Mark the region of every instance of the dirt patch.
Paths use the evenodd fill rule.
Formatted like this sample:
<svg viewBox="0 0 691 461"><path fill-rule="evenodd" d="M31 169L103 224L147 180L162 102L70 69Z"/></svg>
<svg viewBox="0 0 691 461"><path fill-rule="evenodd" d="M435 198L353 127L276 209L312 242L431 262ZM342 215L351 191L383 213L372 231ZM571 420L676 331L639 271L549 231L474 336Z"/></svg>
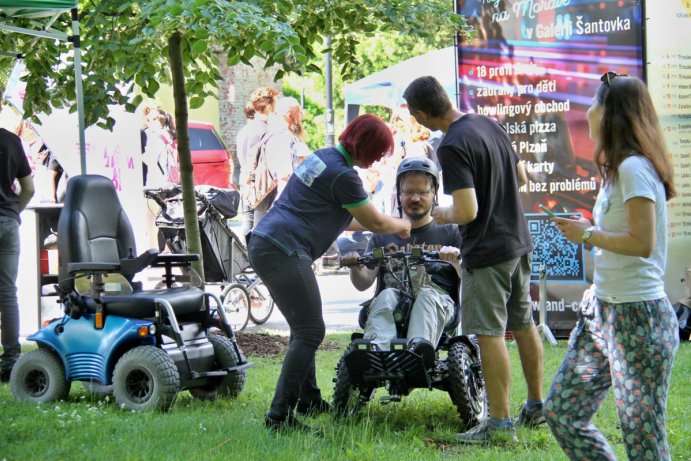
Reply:
<svg viewBox="0 0 691 461"><path fill-rule="evenodd" d="M274 335L267 333L250 333L240 332L236 334L238 344L246 356L274 356L284 354L288 347L288 336L278 335ZM343 348L339 344L325 339L320 346L318 350L338 350Z"/></svg>

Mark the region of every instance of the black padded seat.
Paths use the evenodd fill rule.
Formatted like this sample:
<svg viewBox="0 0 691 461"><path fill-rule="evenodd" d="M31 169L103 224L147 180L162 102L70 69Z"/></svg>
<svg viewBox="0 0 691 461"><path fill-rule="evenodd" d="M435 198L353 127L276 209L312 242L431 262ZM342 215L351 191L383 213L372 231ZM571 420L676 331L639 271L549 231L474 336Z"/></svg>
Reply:
<svg viewBox="0 0 691 461"><path fill-rule="evenodd" d="M149 318L154 316L155 312L155 299L161 298L167 301L171 304L176 315L181 315L190 314L204 310L203 302L204 292L198 288L187 286L182 287L154 289L155 290L144 290L135 292L130 295L105 295L100 297L106 313L133 318Z"/></svg>
<svg viewBox="0 0 691 461"><path fill-rule="evenodd" d="M82 263L97 262L119 264L120 260L136 254L135 241L130 222L120 202L111 179L97 175L79 175L70 178L67 184L65 199L58 223L59 279L61 283L65 281L71 286L71 275L68 270L69 263Z"/></svg>

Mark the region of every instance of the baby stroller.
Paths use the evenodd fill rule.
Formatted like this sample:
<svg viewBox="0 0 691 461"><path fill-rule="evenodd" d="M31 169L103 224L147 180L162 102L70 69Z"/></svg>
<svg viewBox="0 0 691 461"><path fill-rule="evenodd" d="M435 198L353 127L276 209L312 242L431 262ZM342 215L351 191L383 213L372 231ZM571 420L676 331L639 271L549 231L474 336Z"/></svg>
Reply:
<svg viewBox="0 0 691 461"><path fill-rule="evenodd" d="M484 379L482 373L479 348L473 338L463 335L454 335L460 319L457 299L453 320L446 328L436 348L434 364L428 366L424 357L409 349L406 333L413 301L413 283L411 279L411 267L416 265L439 264L451 264L447 261L438 259L438 253L426 251L418 246L409 252L399 251L386 254L384 248L375 248L372 252L358 258L357 263L373 268L379 266L386 267L397 261L402 267L398 288L401 292L401 299L394 313L398 338L391 341L390 351L379 350L359 332L353 333L350 344L337 365L333 400L334 408L339 415L353 415L364 405L372 399L377 388L385 387L390 395L382 397L382 403L396 402L416 388L438 389L448 392L460 415L463 427L474 427L486 417L487 409ZM366 302L360 313L359 325L365 327L368 307ZM378 277L377 294L383 289L382 278ZM439 351L447 352L445 358L440 357Z"/></svg>
<svg viewBox="0 0 691 461"><path fill-rule="evenodd" d="M195 191L204 263L204 274L206 283L222 285L221 297L223 307L235 331L243 331L250 319L257 325L265 323L273 311L274 303L266 287L250 266L247 251L242 237L238 236L228 224L228 220L236 216L240 198L238 191L231 189L221 189L208 186L196 186ZM173 254L187 253L181 186L174 186L169 188L144 191L146 196L154 200L161 208L155 222L159 230L159 248L167 246Z"/></svg>
<svg viewBox="0 0 691 461"><path fill-rule="evenodd" d="M38 344L38 348L22 355L13 368L10 381L15 399L35 403L66 399L73 381L111 387L117 405L128 410L169 410L180 389L188 389L193 397L212 400L219 396L236 397L245 385L245 370L249 365L236 342L233 330L218 298L193 286L172 286L175 280L171 269L181 267L191 275L196 274L190 266L191 262L199 259L198 255L160 255L153 249L135 257L134 238L129 220L122 209L111 180L98 175L82 175L71 178L58 224L59 272L57 290L65 314L28 338ZM149 266L165 268L164 288L143 291L140 283L133 280L136 274ZM211 329L221 330L224 335L209 335Z"/></svg>

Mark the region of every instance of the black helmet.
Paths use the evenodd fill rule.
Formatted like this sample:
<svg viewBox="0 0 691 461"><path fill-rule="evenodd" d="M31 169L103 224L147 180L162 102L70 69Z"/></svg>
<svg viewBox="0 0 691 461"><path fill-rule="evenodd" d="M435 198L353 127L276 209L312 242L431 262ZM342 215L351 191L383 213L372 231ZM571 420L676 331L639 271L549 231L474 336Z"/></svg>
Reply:
<svg viewBox="0 0 691 461"><path fill-rule="evenodd" d="M425 173L431 176L432 180L432 184L436 195L439 187L439 170L435 162L425 157L413 157L409 158L406 158L402 160L397 169L396 178L396 184L397 194L400 195L400 184L404 174L412 171Z"/></svg>

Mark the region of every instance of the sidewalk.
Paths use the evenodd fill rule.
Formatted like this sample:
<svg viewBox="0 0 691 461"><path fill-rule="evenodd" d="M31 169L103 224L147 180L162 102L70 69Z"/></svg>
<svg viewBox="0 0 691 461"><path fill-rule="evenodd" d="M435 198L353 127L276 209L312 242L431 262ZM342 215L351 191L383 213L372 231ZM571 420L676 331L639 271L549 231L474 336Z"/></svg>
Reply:
<svg viewBox="0 0 691 461"><path fill-rule="evenodd" d="M358 319L360 308L359 304L371 298L374 291L374 286L361 293L352 286L347 270L341 270L337 272L326 271L323 275L318 276L318 281L322 298L323 313L327 331L351 331L360 330ZM262 325L255 325L250 321L244 332L267 330L288 333L289 329L287 323L276 306L268 321Z"/></svg>

